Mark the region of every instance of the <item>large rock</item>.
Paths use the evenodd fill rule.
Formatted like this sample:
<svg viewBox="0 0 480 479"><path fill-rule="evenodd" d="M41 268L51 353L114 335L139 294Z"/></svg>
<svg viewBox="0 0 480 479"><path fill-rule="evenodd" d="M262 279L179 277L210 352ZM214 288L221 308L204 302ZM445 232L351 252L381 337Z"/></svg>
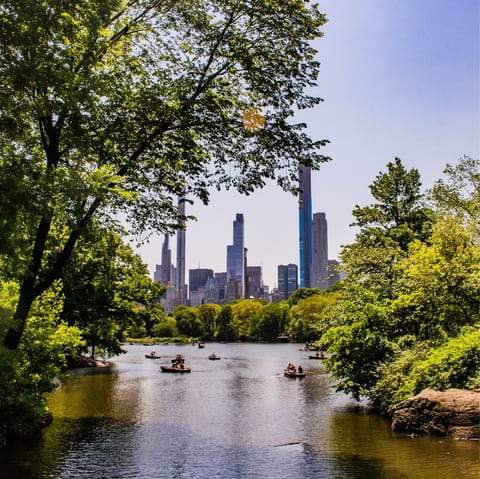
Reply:
<svg viewBox="0 0 480 479"><path fill-rule="evenodd" d="M97 368L102 367L106 367L109 365L107 361L92 358L88 358L84 356L80 355L74 356L67 356L67 367L70 369L80 368L95 367Z"/></svg>
<svg viewBox="0 0 480 479"><path fill-rule="evenodd" d="M480 394L472 391L457 389L449 389L445 391L437 391L430 389L425 389L418 394L391 407L388 412L390 413L392 430L400 432L419 433L446 436L459 439L480 439Z"/></svg>

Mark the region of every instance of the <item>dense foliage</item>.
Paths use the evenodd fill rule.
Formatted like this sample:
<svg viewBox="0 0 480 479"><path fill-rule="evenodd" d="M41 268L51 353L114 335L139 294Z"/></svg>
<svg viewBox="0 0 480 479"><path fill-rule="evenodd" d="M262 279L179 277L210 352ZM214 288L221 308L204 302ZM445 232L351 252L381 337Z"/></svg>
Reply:
<svg viewBox="0 0 480 479"><path fill-rule="evenodd" d="M178 198L207 202L211 188L234 188L245 195L273 180L286 191L296 192L298 163L317 168L328 159L319 152L326 141L310 139L304 124L294 123L294 111L317 105L322 100L310 94L320 68L310 41L320 36L325 19L316 6L302 1L203 0L175 1L141 0L29 1L6 0L0 3L0 275L3 291L11 287L16 292L0 305L2 357L13 367L4 369L29 381L28 358L23 369L15 359L29 342L28 331L33 309L57 282L63 296L60 318L69 326L81 328L81 336L91 351L119 352L119 342L126 329L132 336L156 332L213 333L212 311L202 311L199 320L183 315L174 325L153 302L154 288L145 278L143 264L104 231L116 230L113 218L124 217L130 232L142 241L151 231L170 232L183 226L185 220L178 212ZM49 321L41 315L37 327L49 329Z"/></svg>
<svg viewBox="0 0 480 479"><path fill-rule="evenodd" d="M11 435L27 435L49 421L44 396L67 365L67 358L87 350L92 354L118 354L125 336L195 337L225 341L248 340L271 341L284 334L297 341L316 341L332 355L326 363L339 388L359 399L366 396L383 412L393 403L428 386L437 388L460 387L480 390L479 362L480 266L480 161L467 157L445 170L446 178L438 181L428 194L423 193L417 169L406 170L397 157L370 186L374 204L354 207L353 214L359 231L354 243L343 248L340 261L348 278L333 290L300 289L287 301L275 304L243 299L226 305L181 306L168 317L156 302L162 290L149 279L145 265L122 240L115 218L124 215L130 232L145 239L151 231L170 232L182 226L185 219L178 215L177 199L208 201L210 188L235 188L246 195L272 179L287 191L296 191L298 163L317 168L327 159L320 152L325 140L313 141L292 118L295 110L314 106L321 100L308 94L320 70L310 41L318 36L325 19L314 4L298 0L254 2L250 0L164 1L86 0L82 2L4 0L0 6L0 374L0 446Z"/></svg>
<svg viewBox="0 0 480 479"><path fill-rule="evenodd" d="M330 311L329 328L322 336L320 346L328 348L333 355L326 365L337 381L337 387L357 398L368 397L380 410L385 411L394 403L429 387L441 389L452 387L480 390L480 344L479 337L480 315L480 162L465 156L456 166L446 166L446 179L439 181L427 195L420 194L419 174L414 170L406 171L399 160L387 165L388 172L380 174L370 188L377 203L369 207L357 207L353 212L360 230L354 243L345 247L342 253L343 267L349 273L335 305Z"/></svg>

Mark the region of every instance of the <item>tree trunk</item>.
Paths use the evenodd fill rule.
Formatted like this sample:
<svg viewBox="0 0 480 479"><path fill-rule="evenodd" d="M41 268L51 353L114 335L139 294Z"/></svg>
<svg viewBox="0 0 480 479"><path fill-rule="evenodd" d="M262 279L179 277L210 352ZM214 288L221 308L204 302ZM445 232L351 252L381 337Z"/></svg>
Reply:
<svg viewBox="0 0 480 479"><path fill-rule="evenodd" d="M29 314L31 306L36 297L34 290L35 279L32 275L24 280L21 286L19 298L13 319L14 325L8 329L2 345L10 350L17 350L21 337L25 328L27 318Z"/></svg>

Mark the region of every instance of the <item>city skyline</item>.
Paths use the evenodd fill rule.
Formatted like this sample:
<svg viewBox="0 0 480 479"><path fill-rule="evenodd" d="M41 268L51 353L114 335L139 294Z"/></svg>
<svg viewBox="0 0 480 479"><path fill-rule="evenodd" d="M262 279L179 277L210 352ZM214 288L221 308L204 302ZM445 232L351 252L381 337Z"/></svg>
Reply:
<svg viewBox="0 0 480 479"><path fill-rule="evenodd" d="M351 213L356 205L367 205L373 202L369 188L379 172L386 171L386 164L398 156L406 167L419 169L424 190L440 179L447 163L454 164L465 154L478 158L480 154L480 71L479 4L478 0L419 0L385 1L384 0L318 1L330 21L323 27L324 37L315 41L321 66L318 84L312 91L325 100L314 109L298 112L294 121L305 121L313 138L330 140L323 153L333 159L318 171L312 171L312 210L326 212L328 219L328 246L330 259L337 259L341 246L353 242L357 230L349 225L355 221ZM212 191L210 205L187 205L188 213L198 218L187 225L186 268L206 267L225 272L224 246L231 243L231 220L240 210L245 216L245 243L248 248L248 264L262 266L264 283L273 288L276 282L278 264L299 264L298 197L286 193L270 182L265 188L245 197L233 191ZM137 250L152 272L161 260L162 235L157 235Z"/></svg>

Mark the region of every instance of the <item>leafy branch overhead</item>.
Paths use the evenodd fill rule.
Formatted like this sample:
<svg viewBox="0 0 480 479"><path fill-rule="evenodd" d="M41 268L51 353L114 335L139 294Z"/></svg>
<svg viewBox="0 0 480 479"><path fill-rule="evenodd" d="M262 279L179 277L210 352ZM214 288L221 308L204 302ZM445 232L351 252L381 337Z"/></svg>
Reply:
<svg viewBox="0 0 480 479"><path fill-rule="evenodd" d="M314 140L305 133L306 125L294 123L295 110L316 106L321 100L307 93L316 82L319 66L311 41L321 35L320 29L326 20L315 6L299 0L274 1L232 0L226 1L90 0L79 2L5 0L0 7L0 172L0 223L3 227L0 254L5 252L22 287L18 310L19 331L32 301L51 285L67 262L77 242L94 217L104 222L122 212L133 232L170 231L183 225L177 211L177 195L207 203L212 188L234 188L246 195L273 179L286 191L296 192L299 162L317 168L328 159L319 152L327 140Z"/></svg>

